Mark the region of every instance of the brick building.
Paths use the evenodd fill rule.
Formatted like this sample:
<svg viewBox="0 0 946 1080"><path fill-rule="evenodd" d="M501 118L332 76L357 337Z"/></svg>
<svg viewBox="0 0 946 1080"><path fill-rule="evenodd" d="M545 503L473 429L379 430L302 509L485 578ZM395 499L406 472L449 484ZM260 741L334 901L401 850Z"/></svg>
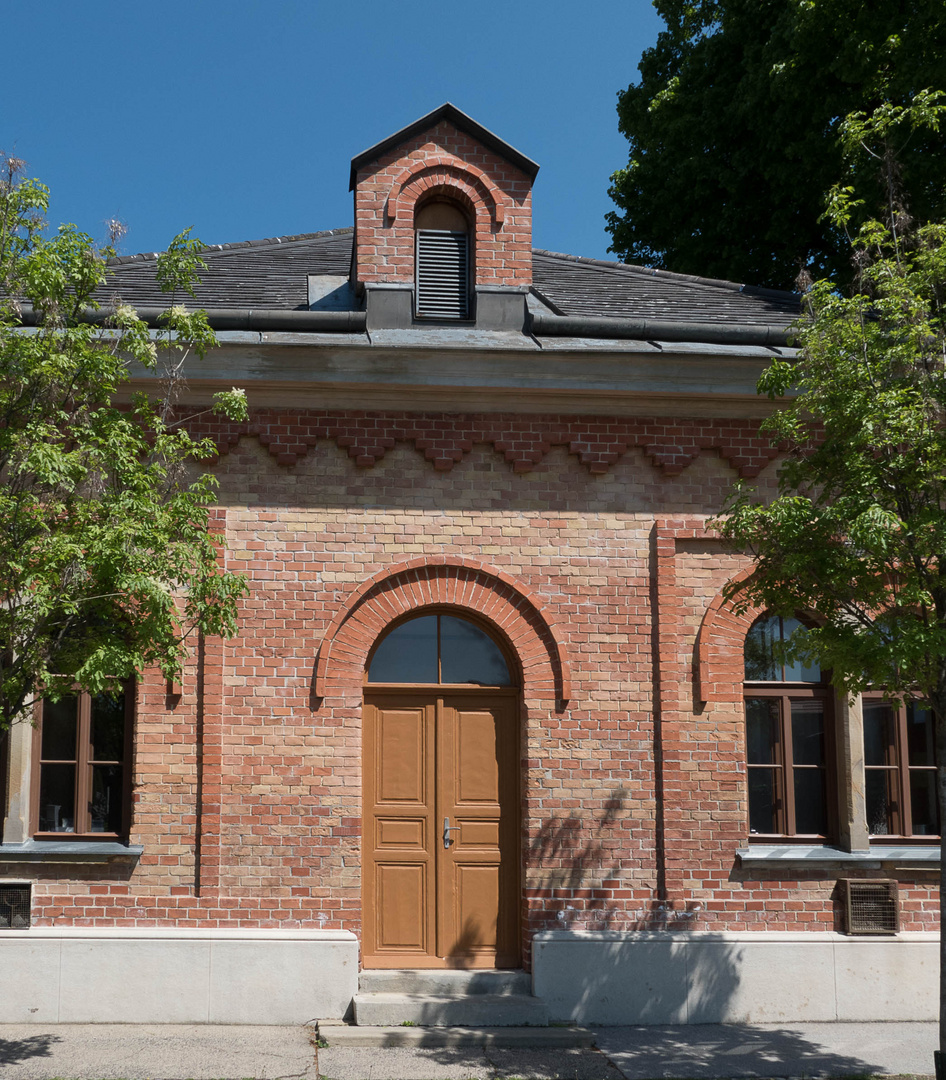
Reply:
<svg viewBox="0 0 946 1080"><path fill-rule="evenodd" d="M552 1018L618 1023L933 1017L935 1008L938 827L929 810L928 718L874 701L839 701L817 671L776 667L769 645L790 627L760 611L736 617L721 600L726 583L749 568L705 527L737 476L771 488L777 461L759 426L768 404L755 395L756 376L786 345L797 303L789 294L534 250L530 239L533 162L448 104L352 159L355 228L211 248L198 298L218 332L220 348L188 373L190 403L233 385L246 387L252 418L243 426L205 416L194 423L218 444L216 522L227 543L226 564L250 579L236 640L203 640L176 687L144 671L121 710L80 698L11 733L5 752L0 888L4 979L0 1020L297 1021L346 1013L361 969L524 968ZM899 934L851 936L843 878L896 881L898 896L867 914L899 914ZM152 255L115 259L114 287L145 313L160 303Z"/></svg>

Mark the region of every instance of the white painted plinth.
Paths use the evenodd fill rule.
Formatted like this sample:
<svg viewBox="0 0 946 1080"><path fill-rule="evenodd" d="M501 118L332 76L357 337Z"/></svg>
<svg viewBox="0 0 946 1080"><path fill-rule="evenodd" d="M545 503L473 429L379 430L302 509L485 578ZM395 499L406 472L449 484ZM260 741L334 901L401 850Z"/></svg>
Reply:
<svg viewBox="0 0 946 1080"><path fill-rule="evenodd" d="M779 1022L933 1020L938 1016L938 934L906 933L890 937L853 937L832 933L691 933L550 931L537 934L533 944L534 992L549 1005L551 1020L603 1025L694 1023L775 1023Z"/></svg>
<svg viewBox="0 0 946 1080"><path fill-rule="evenodd" d="M342 1018L358 988L358 943L354 935L345 931L103 929L50 927L0 933L0 1023L171 1023L298 1024L318 1018Z"/></svg>

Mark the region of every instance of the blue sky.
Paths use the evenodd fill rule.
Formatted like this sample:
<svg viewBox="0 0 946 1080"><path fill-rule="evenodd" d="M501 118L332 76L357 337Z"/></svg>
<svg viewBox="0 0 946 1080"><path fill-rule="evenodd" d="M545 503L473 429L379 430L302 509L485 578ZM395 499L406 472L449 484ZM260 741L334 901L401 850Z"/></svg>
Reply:
<svg viewBox="0 0 946 1080"><path fill-rule="evenodd" d="M534 246L607 259L608 175L627 162L627 143L617 131L616 92L638 78L637 61L663 25L647 0L528 0L449 5L431 0L362 0L361 4L288 0L46 0L4 21L17 46L7 49L0 112L0 149L27 160L28 170L51 188L50 222L70 221L100 240L108 218L119 218L129 226L122 253L157 250L186 225L208 243L233 242L351 225L350 158L448 99L541 165L534 195Z"/></svg>

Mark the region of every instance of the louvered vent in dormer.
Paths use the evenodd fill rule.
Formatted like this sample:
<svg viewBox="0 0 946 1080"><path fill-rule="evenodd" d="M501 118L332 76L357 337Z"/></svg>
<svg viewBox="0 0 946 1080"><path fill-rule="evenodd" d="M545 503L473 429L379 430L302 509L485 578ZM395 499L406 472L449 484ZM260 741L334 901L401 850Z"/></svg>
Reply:
<svg viewBox="0 0 946 1080"><path fill-rule="evenodd" d="M435 230L417 230L415 255L416 277L415 313L419 317L443 319L466 319L470 317L469 287L469 237L467 233Z"/></svg>

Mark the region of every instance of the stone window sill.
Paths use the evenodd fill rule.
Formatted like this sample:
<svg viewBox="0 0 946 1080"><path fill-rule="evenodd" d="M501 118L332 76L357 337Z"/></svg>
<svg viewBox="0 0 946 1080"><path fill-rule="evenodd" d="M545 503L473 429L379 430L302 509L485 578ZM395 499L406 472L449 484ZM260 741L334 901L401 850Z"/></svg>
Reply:
<svg viewBox="0 0 946 1080"><path fill-rule="evenodd" d="M32 863L55 864L130 862L137 863L144 849L141 845L127 845L116 842L77 841L73 842L29 840L21 844L0 844L0 863Z"/></svg>
<svg viewBox="0 0 946 1080"><path fill-rule="evenodd" d="M873 846L867 850L848 852L826 846L784 845L764 845L760 844L737 850L736 855L744 866L762 866L771 867L780 865L801 867L808 866L854 866L864 869L880 869L891 864L910 869L938 869L940 861L940 846Z"/></svg>

